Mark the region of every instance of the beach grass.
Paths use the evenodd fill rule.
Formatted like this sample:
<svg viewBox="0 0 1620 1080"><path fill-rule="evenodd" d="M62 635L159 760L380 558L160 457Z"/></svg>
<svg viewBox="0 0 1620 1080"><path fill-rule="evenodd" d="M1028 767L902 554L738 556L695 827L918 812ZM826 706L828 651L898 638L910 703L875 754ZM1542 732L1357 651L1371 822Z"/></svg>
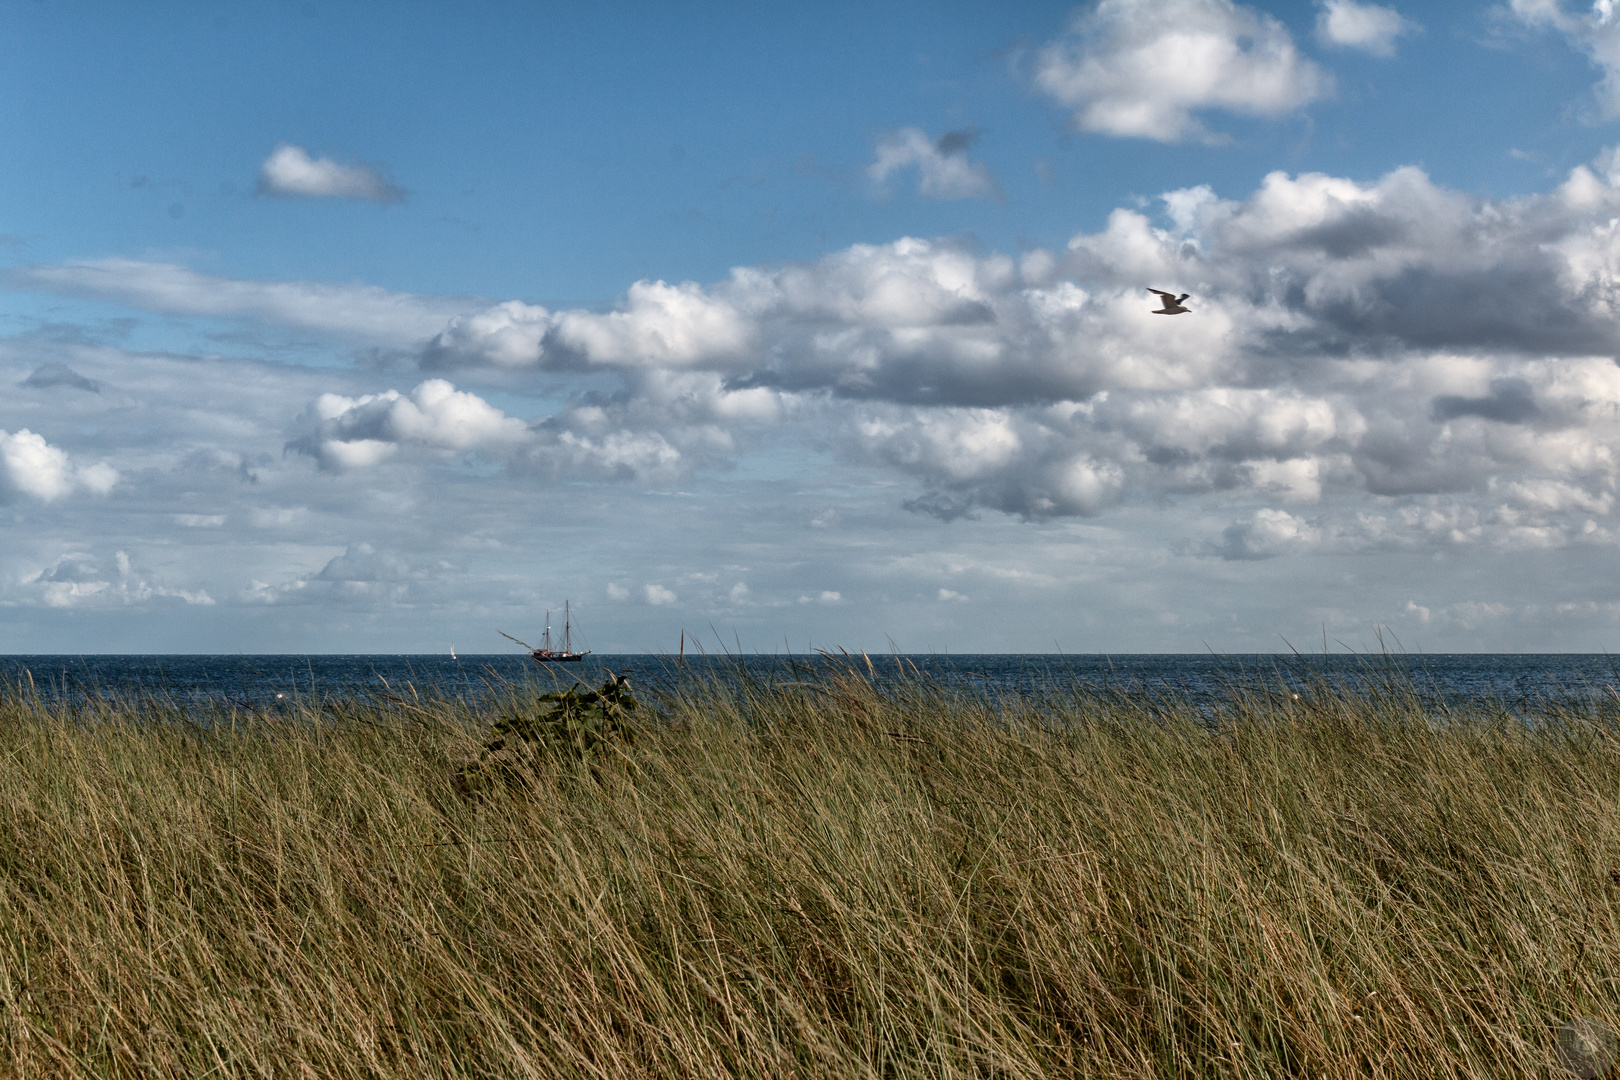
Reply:
<svg viewBox="0 0 1620 1080"><path fill-rule="evenodd" d="M21 686L0 690L0 1075L24 1077L1447 1077L1560 1075L1558 1029L1582 1016L1620 1027L1620 705L1550 709L1533 725L1500 709L1442 711L1398 679L1231 692L1211 702L1072 685L1027 698L949 689L917 677L874 678L860 658L793 682L697 678L642 706L623 734L588 753L533 757L471 795L466 786L499 711L519 708L535 688L501 687L504 704L475 706L425 695L296 701L272 714L224 707L201 719L167 703L102 696L55 706Z"/></svg>

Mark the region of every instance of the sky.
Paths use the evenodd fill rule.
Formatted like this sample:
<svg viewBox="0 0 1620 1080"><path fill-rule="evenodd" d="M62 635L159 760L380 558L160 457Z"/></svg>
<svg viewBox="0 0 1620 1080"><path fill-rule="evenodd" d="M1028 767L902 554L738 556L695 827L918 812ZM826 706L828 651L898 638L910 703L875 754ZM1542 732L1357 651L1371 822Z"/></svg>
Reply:
<svg viewBox="0 0 1620 1080"><path fill-rule="evenodd" d="M1620 634L1620 3L1109 0L1087 3L333 3L0 1L0 651L14 653L501 653L570 606L583 644L603 653L739 649L935 652L1611 651ZM1155 288L1188 295L1186 314L1158 315Z"/></svg>

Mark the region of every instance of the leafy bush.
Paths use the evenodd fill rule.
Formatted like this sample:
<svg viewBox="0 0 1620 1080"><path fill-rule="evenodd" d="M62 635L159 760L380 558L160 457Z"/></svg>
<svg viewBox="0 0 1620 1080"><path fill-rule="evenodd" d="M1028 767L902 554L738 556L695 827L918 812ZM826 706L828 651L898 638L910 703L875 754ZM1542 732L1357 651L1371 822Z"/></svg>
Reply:
<svg viewBox="0 0 1620 1080"><path fill-rule="evenodd" d="M538 711L528 714L517 712L500 719L494 726L492 740L486 748L490 754L503 750L511 739L520 741L533 751L552 756L571 756L583 761L607 743L627 741L632 737L624 721L627 714L639 707L632 696L627 675L610 673L599 690L584 691L579 682L566 691L541 696L537 701Z"/></svg>
<svg viewBox="0 0 1620 1080"><path fill-rule="evenodd" d="M519 709L498 719L478 761L460 767L455 786L464 797L486 795L497 782L510 790L525 788L543 764L563 762L590 763L595 775L594 759L604 747L632 741L633 736L626 722L627 714L637 709L627 675L610 673L599 690L586 690L578 683L567 690L538 697L532 710Z"/></svg>

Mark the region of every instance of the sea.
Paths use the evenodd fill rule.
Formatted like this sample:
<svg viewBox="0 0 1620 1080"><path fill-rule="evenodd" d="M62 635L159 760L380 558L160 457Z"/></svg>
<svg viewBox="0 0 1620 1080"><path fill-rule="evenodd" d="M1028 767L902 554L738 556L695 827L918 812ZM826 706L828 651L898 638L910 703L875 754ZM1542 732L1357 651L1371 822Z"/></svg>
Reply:
<svg viewBox="0 0 1620 1080"><path fill-rule="evenodd" d="M1208 702L1229 695L1234 689L1293 692L1324 682L1347 687L1406 685L1439 707L1482 706L1519 712L1599 702L1620 706L1620 657L1603 654L1152 654L1104 655L1030 654L814 654L806 656L750 654L687 656L593 654L576 663L542 665L517 652L481 655L0 655L0 697L21 692L51 703L75 703L90 697L159 700L190 706L265 709L335 698L427 695L476 703L512 693L543 692L579 683L595 686L612 674L628 674L637 693L654 696L703 679L738 679L762 683L811 681L847 664L879 682L918 677L965 693L1036 695L1082 689Z"/></svg>

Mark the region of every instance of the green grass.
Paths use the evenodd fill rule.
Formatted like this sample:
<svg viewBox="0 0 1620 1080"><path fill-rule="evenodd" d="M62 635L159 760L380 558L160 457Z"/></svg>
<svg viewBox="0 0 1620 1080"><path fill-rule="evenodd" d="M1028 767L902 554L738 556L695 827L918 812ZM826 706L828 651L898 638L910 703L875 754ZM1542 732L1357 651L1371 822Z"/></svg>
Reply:
<svg viewBox="0 0 1620 1080"><path fill-rule="evenodd" d="M1558 1025L1585 1014L1619 1026L1620 708L1561 714L1533 728L1499 715L1426 717L1415 695L1394 681L1358 693L1322 685L1300 696L1233 692L1210 720L1170 701L1070 690L1033 700L965 698L914 679L873 685L863 664L792 686L703 682L634 715L634 741L600 749L589 762L543 761L520 789L462 798L456 777L478 754L496 715L438 699L302 702L280 719L222 713L200 727L162 705L99 698L77 709L47 707L21 687L0 691L0 1074L13 1076L306 1077L1005 1077L1552 1076Z"/></svg>

